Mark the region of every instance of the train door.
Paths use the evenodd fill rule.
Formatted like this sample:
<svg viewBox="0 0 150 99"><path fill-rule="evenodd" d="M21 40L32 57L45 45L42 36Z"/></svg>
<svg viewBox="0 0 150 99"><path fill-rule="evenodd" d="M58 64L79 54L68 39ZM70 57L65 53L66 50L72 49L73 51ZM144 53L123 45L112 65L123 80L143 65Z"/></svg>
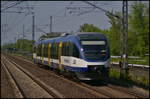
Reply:
<svg viewBox="0 0 150 99"><path fill-rule="evenodd" d="M48 63L50 67L51 65L51 58L50 60L51 52L50 54L51 50L51 44L49 42L48 47Z"/></svg>
<svg viewBox="0 0 150 99"><path fill-rule="evenodd" d="M59 65L59 69L62 70L63 68L61 62L62 50L62 42L60 42L59 45L58 49L59 47L58 52Z"/></svg>

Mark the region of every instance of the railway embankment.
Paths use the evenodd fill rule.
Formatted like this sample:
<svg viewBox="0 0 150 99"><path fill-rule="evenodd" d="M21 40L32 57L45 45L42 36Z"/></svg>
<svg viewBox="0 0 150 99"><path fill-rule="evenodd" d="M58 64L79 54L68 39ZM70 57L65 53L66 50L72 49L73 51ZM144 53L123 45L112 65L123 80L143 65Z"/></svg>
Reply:
<svg viewBox="0 0 150 99"><path fill-rule="evenodd" d="M97 97L102 97L104 98L109 97L113 98L118 97L130 97L134 98L139 97L148 97L149 95L149 91L146 91L142 88L137 87L133 85L133 84L129 86L125 86L114 83L112 83L118 81L119 83L120 81L116 79L112 82L110 81L109 83L108 81L106 85L101 84L98 82L94 85L88 83L84 83L84 85L80 83L75 83L77 82L69 81L71 80L63 77L64 76L58 75L50 69L45 66L37 65L35 64L31 61L24 58L20 56L10 55L11 54L6 54L6 55L9 59L13 61L19 65L23 68L27 70L33 75L37 77L46 84L46 85L51 86L56 90L57 90L66 97L71 97L71 98L75 97L79 98L84 97L92 97L90 98ZM125 82L121 82L122 84L123 83ZM79 94L82 93L84 94Z"/></svg>

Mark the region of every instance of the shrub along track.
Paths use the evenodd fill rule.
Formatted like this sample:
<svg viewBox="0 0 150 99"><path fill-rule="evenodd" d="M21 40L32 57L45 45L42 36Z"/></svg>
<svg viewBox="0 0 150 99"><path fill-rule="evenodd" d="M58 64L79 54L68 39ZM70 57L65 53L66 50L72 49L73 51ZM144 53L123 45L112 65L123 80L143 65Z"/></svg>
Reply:
<svg viewBox="0 0 150 99"><path fill-rule="evenodd" d="M34 66L37 64L34 64L31 62L27 60L16 57L13 57L9 55L6 56L8 57L17 63L21 65L22 65L22 67L27 69L29 71L34 75L37 75L37 78L38 76L40 80L44 81L44 83L49 84L57 89L66 97L78 97L76 98L85 97L94 97L92 96L101 97L108 97L115 98L119 97L122 98L124 97L129 98L127 97L134 98L140 98L142 97L135 94L128 92L124 90L122 92L121 88L116 88L111 86L111 87L106 85L98 86L92 86L88 84L81 82L74 82L63 77L59 75L56 75L55 72L53 72L48 69L39 68L38 66ZM65 84L70 84L70 85L65 87L66 90L63 89L65 88L60 86L65 85L67 85ZM66 91L69 86L72 85L72 87L70 87L69 91ZM41 72L43 72L45 73L39 76L39 75L36 74L41 74ZM53 81L51 82L50 82L50 78ZM56 82L56 80L53 79L57 79L57 82ZM45 79L43 78L47 78L47 80ZM62 81L60 82L59 80L60 80ZM59 84L57 84L58 82L59 82ZM73 92L70 91L72 90ZM35 71L36 69L36 73ZM49 83L47 83L48 81ZM66 94L67 92L67 96ZM90 95L91 94L93 95Z"/></svg>

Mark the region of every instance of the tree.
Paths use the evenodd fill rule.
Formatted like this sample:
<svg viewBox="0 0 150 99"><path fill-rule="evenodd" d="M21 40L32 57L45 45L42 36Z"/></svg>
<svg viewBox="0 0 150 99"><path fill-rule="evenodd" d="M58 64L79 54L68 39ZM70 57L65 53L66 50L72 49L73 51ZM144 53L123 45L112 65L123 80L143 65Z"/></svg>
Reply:
<svg viewBox="0 0 150 99"><path fill-rule="evenodd" d="M122 45L121 47L122 42L121 42L122 28L122 21L119 19L108 14L105 15L109 18L109 24L110 22L111 26L109 30L109 35L110 43L110 47L111 49L110 50L112 55L120 55L122 50ZM119 12L115 12L115 15L121 16L121 13ZM113 12L114 11L110 12L113 13Z"/></svg>
<svg viewBox="0 0 150 99"><path fill-rule="evenodd" d="M88 24L86 23L80 26L80 32L102 32L102 30L92 24Z"/></svg>
<svg viewBox="0 0 150 99"><path fill-rule="evenodd" d="M129 44L131 50L134 55L138 55L142 56L146 53L148 53L149 43L149 36L148 38L149 34L149 7L146 6L146 4L144 4L141 2L134 2L134 3L131 7L131 13L129 17Z"/></svg>

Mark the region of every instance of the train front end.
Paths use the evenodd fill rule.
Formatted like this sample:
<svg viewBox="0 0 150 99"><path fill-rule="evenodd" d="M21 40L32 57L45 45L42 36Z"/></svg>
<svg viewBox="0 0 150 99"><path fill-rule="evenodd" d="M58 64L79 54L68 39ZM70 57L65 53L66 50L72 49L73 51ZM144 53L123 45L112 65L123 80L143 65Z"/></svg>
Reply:
<svg viewBox="0 0 150 99"><path fill-rule="evenodd" d="M92 34L88 33L90 34L82 34L78 35L78 38L80 42L81 58L83 60L82 65L83 63L85 68L86 68L84 72L78 72L76 73L77 77L81 80L93 80L101 78L108 77L109 70L110 64L110 58L109 45L106 37L105 36L105 35L98 33L90 33Z"/></svg>

